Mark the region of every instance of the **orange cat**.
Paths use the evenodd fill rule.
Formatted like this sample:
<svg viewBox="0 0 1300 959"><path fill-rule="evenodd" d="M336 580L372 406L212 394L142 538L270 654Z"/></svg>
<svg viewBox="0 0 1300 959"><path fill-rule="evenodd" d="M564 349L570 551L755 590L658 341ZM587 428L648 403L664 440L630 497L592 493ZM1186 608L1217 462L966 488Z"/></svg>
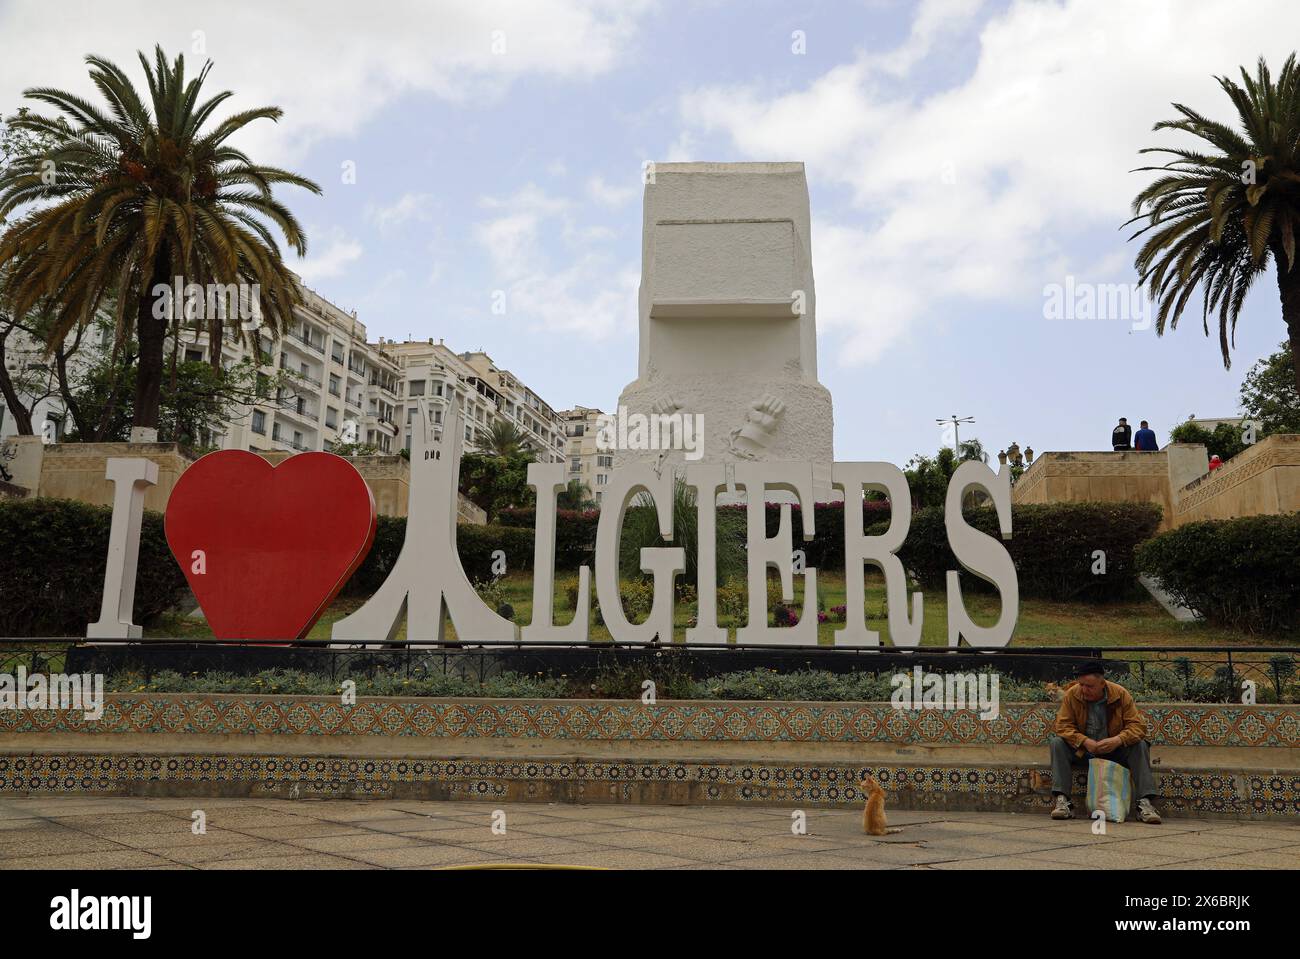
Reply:
<svg viewBox="0 0 1300 959"><path fill-rule="evenodd" d="M884 806L885 802L885 792L872 776L867 775L859 784L867 793L866 805L864 809L863 824L864 832L869 835L881 836L902 831L888 828Z"/></svg>

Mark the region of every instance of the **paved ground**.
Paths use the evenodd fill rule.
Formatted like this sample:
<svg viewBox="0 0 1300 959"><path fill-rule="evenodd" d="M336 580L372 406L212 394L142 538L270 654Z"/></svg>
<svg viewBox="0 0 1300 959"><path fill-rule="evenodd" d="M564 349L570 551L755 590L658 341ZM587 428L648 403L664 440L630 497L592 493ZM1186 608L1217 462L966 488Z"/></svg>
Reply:
<svg viewBox="0 0 1300 959"><path fill-rule="evenodd" d="M808 810L806 835L793 835L791 810L765 808L471 803L465 802L46 798L0 800L0 869L240 868L430 868L491 864L564 864L613 868L716 869L880 869L1097 868L1300 869L1300 826L1216 821L1167 820L1164 825L1109 824L1106 836L1093 836L1089 821L1054 822L1045 815L982 813L892 813L890 823L903 831L878 840L862 835L860 812ZM194 835L191 826L196 808L206 813L206 834ZM493 814L499 809L505 813L505 835L493 834Z"/></svg>

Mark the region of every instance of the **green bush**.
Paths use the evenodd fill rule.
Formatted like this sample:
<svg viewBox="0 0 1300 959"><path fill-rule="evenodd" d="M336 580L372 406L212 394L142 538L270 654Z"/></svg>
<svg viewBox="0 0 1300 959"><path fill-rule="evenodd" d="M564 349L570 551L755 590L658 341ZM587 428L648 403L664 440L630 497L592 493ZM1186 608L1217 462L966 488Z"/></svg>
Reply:
<svg viewBox="0 0 1300 959"><path fill-rule="evenodd" d="M1199 444L1206 446L1208 455L1217 455L1225 462L1247 449L1248 445L1243 439L1244 428L1241 424L1219 423L1212 432L1190 421L1179 424L1170 433L1170 443ZM1256 439L1262 439L1265 434L1263 430L1257 430Z"/></svg>
<svg viewBox="0 0 1300 959"><path fill-rule="evenodd" d="M532 570L534 554L534 539L531 530L494 524L482 525L460 524L457 528L457 546L460 559L465 572L471 581L494 579L496 574L493 568L493 552L500 550L505 554L506 572Z"/></svg>
<svg viewBox="0 0 1300 959"><path fill-rule="evenodd" d="M1054 600L1112 601L1135 596L1139 589L1134 553L1138 545L1155 534L1160 522L1160 508L1153 504L1109 503L1063 503L1012 506L1012 540L1002 540L992 506L965 510L966 523L1005 544L1016 566L1021 597ZM926 589L943 589L946 571L962 569L948 546L943 508L931 507L914 512L908 535L899 555L911 575ZM991 586L977 576L963 574L963 588L991 590ZM1098 549L1104 554L1105 574L1095 573Z"/></svg>
<svg viewBox="0 0 1300 959"><path fill-rule="evenodd" d="M495 524L481 525L459 524L457 528L457 550L464 569L471 582L480 581L486 582L495 579L492 554L499 549L505 553L506 572L531 570L533 563L533 538L531 530ZM344 596L369 596L378 590L393 568L401 551L406 536L406 518L379 516L374 544L369 554L341 591Z"/></svg>
<svg viewBox="0 0 1300 959"><path fill-rule="evenodd" d="M187 676L171 670L160 671L147 678L135 672L120 672L108 675L105 685L108 692L207 693L253 693L334 696L342 692L341 680L322 674L289 669L270 669L251 676L219 672ZM409 677L400 672L380 672L374 675L349 675L345 677L356 683L356 694L363 696L497 697L502 698L559 698L566 695L570 684L563 678L532 677L514 673L504 673L479 683L459 676L438 673L425 677Z"/></svg>
<svg viewBox="0 0 1300 959"><path fill-rule="evenodd" d="M1156 537L1141 546L1136 557L1140 569L1154 577L1178 602L1197 611L1213 624L1252 632L1283 633L1293 631L1300 623L1300 512L1281 516L1258 516L1190 523Z"/></svg>
<svg viewBox="0 0 1300 959"><path fill-rule="evenodd" d="M599 510L569 510L561 509L557 511L556 550L556 570L575 570L582 565L593 565L595 541L599 514ZM535 529L535 507L522 507L501 510L497 522L505 526L525 528L531 532Z"/></svg>
<svg viewBox="0 0 1300 959"><path fill-rule="evenodd" d="M341 679L352 679L360 696L492 697L503 698L640 698L646 678L654 681L660 699L856 702L889 702L894 689L893 672L832 672L810 669L788 673L756 669L696 679L672 655L660 663L606 664L588 678L504 673L478 682L453 674L433 673L409 675L402 669L358 672L339 677L291 669L270 669L251 676L217 672L186 674L163 670L146 677L130 670L108 674L105 685L108 692L203 693L247 693L335 696L342 692ZM1213 678L1195 675L1189 660L1177 660L1167 666L1149 664L1143 675L1116 676L1139 702L1232 702L1240 692L1221 668ZM998 682L1001 702L1054 702L1052 684L1035 680L1020 680L1002 673ZM1261 702L1280 701L1270 686L1260 686ZM1300 687L1291 686L1288 698L1293 702ZM1287 662L1294 673L1294 663L1288 656Z"/></svg>
<svg viewBox="0 0 1300 959"><path fill-rule="evenodd" d="M0 636L84 636L87 624L99 620L112 509L61 499L0 500ZM146 511L143 516L135 595L134 622L147 626L183 601L188 589L182 570L173 557L165 539L162 514Z"/></svg>
<svg viewBox="0 0 1300 959"><path fill-rule="evenodd" d="M405 538L406 524L404 517L377 516L376 535L371 549L362 563L345 585L340 594L346 596L369 596L378 590L393 568L399 555Z"/></svg>
<svg viewBox="0 0 1300 959"><path fill-rule="evenodd" d="M674 493L674 543L670 544L660 538L651 498L642 496L626 512L621 542L623 575L639 574L639 549L680 544L686 551L685 583L696 583L697 521L695 493L679 482ZM803 542L801 508L792 505L792 549L804 549L807 567L842 571L844 547L843 503L816 503L816 536L811 542ZM582 564L592 564L599 511L557 510L556 569L573 570ZM716 517L717 532L718 583L745 574L746 513L743 505L718 506ZM535 529L535 510L531 507L501 509L497 523ZM883 500L871 500L864 503L864 531L889 518L889 503ZM765 528L768 536L775 536L779 528L781 504L769 503L765 505Z"/></svg>

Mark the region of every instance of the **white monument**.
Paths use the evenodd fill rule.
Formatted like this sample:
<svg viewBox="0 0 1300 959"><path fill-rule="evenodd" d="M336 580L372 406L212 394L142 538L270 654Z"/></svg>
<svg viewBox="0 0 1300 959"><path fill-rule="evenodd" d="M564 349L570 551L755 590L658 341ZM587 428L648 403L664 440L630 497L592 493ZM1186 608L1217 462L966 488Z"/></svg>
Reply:
<svg viewBox="0 0 1300 959"><path fill-rule="evenodd" d="M815 496L820 502L843 498L831 485L833 417L830 392L817 381L815 298L811 257L809 196L802 162L723 163L690 162L648 164L644 193L642 273L639 295L639 375L621 394L618 411L624 420L650 420L650 442L637 442L637 430L623 430L615 455L615 467L640 463L681 471L687 461L728 464L767 461L814 463ZM692 425L703 433L696 450L660 440L656 426L681 414L690 441Z"/></svg>

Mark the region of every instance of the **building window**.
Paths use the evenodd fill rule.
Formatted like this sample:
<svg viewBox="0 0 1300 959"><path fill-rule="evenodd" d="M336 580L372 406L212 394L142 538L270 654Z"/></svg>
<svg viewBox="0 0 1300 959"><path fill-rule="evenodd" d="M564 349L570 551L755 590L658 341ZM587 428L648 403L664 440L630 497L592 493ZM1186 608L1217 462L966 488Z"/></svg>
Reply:
<svg viewBox="0 0 1300 959"><path fill-rule="evenodd" d="M597 455L597 466L600 468L613 468L613 455Z"/></svg>
<svg viewBox="0 0 1300 959"><path fill-rule="evenodd" d="M597 474L596 479L596 484L602 486L607 484L608 478L607 474Z"/></svg>
<svg viewBox="0 0 1300 959"><path fill-rule="evenodd" d="M327 407L326 422L326 426L329 428L337 428L338 411L331 407Z"/></svg>
<svg viewBox="0 0 1300 959"><path fill-rule="evenodd" d="M581 472L582 467L581 458L579 457L573 457L570 461L570 472Z"/></svg>
<svg viewBox="0 0 1300 959"><path fill-rule="evenodd" d="M426 382L423 380L412 380L409 384L409 395L413 397L421 397L425 395L425 388Z"/></svg>
<svg viewBox="0 0 1300 959"><path fill-rule="evenodd" d="M185 352L185 362L203 362L203 352L200 350L195 350L187 349Z"/></svg>
<svg viewBox="0 0 1300 959"><path fill-rule="evenodd" d="M264 412L260 410L254 410L252 418L252 430L261 435L265 435L265 423L266 417Z"/></svg>

